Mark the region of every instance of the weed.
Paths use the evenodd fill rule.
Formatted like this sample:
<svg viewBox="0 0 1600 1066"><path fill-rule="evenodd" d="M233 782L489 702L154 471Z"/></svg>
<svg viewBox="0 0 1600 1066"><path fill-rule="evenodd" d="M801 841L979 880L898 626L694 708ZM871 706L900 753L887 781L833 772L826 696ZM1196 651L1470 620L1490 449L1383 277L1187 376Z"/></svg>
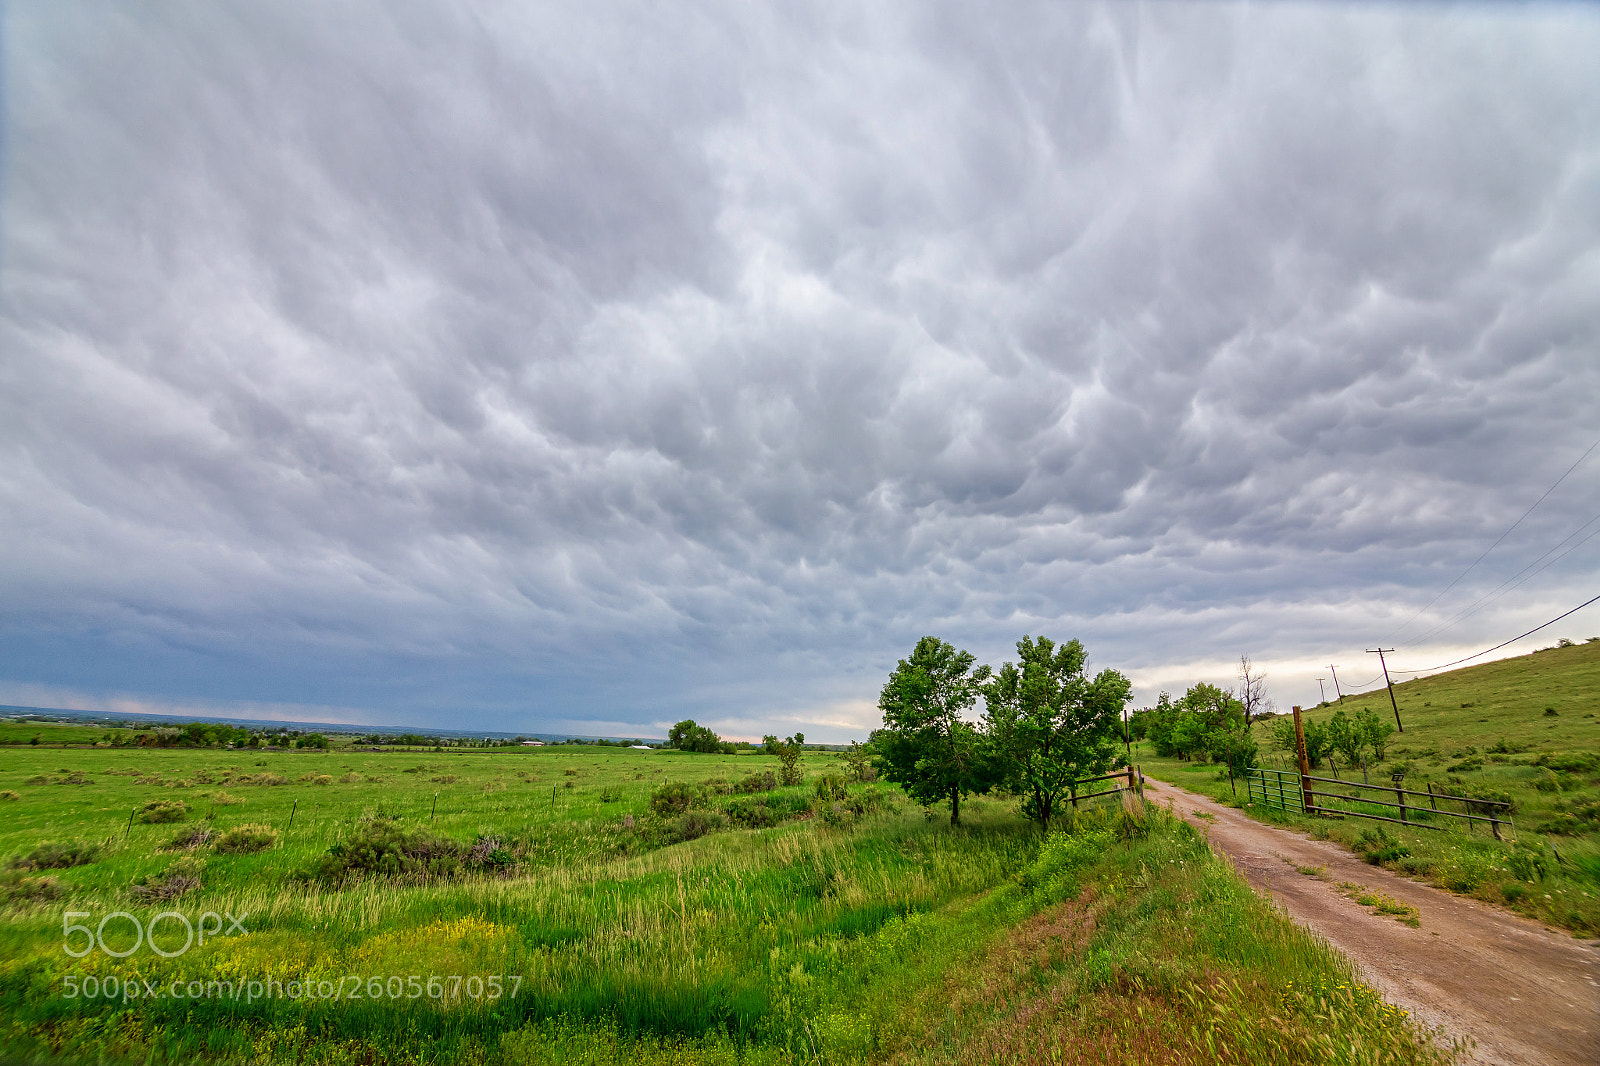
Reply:
<svg viewBox="0 0 1600 1066"><path fill-rule="evenodd" d="M185 820L188 814L188 805L180 801L151 801L138 810L137 817L138 822L156 824L177 822Z"/></svg>
<svg viewBox="0 0 1600 1066"><path fill-rule="evenodd" d="M18 870L64 869L93 863L100 857L101 849L99 845L75 842L62 844L45 842L40 844L26 855L11 861L10 869Z"/></svg>
<svg viewBox="0 0 1600 1066"><path fill-rule="evenodd" d="M219 835L213 845L215 852L227 854L247 854L265 850L272 847L277 843L279 835L277 830L270 826L262 824L247 824L230 828Z"/></svg>
<svg viewBox="0 0 1600 1066"><path fill-rule="evenodd" d="M218 835L216 831L207 825L199 825L180 831L169 841L163 850L190 850L207 845Z"/></svg>
<svg viewBox="0 0 1600 1066"><path fill-rule="evenodd" d="M175 899L200 887L204 864L194 857L183 857L172 863L162 873L139 878L129 888L129 894L136 900L144 903L163 902Z"/></svg>

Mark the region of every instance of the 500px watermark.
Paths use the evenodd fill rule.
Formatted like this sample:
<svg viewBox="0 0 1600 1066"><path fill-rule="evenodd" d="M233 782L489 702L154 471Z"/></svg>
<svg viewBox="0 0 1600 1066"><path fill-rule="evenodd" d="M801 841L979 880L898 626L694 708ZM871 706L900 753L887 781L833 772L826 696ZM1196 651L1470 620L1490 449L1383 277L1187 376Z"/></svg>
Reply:
<svg viewBox="0 0 1600 1066"><path fill-rule="evenodd" d="M326 979L174 980L167 984L128 977L69 974L62 979L63 998L122 1000L125 1004L137 999L226 999L251 1003L267 999L321 1000L344 1001L367 999L495 1000L507 996L515 998L524 979L521 975L345 975L337 979Z"/></svg>
<svg viewBox="0 0 1600 1066"><path fill-rule="evenodd" d="M249 912L236 918L230 913L202 912L195 923L178 911L161 912L142 924L137 916L125 911L117 911L104 915L96 927L74 923L73 918L93 918L92 912L66 912L63 919L64 935L63 951L71 957L82 959L98 947L105 955L117 958L127 958L145 944L156 954L168 958L180 956L196 943L203 944L208 937L244 934L249 931L242 925ZM181 946L172 951L157 944L155 937L158 925L164 924L173 937L181 927L185 938ZM114 946L106 941L107 925L119 919L131 924L132 944L125 946L126 934L113 937ZM75 947L74 934L81 934L84 939ZM123 933L120 923L112 928L114 933Z"/></svg>

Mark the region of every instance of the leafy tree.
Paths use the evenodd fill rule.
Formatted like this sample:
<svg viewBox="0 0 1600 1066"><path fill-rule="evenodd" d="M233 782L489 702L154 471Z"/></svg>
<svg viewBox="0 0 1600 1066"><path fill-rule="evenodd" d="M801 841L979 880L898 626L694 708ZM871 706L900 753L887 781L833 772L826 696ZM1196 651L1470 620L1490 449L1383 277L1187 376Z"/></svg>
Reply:
<svg viewBox="0 0 1600 1066"><path fill-rule="evenodd" d="M962 716L974 706L981 685L991 674L987 665L974 668L975 656L929 635L919 641L909 658L901 660L880 693L879 706L885 726L873 733L870 740L876 752L874 763L884 778L901 785L914 800L926 806L949 801L952 825L959 825L961 797L988 787L987 772L976 728Z"/></svg>
<svg viewBox="0 0 1600 1066"><path fill-rule="evenodd" d="M1370 708L1365 708L1356 715L1356 726L1361 732L1366 743L1372 750L1374 762L1380 762L1385 758L1387 743L1395 731L1395 727L1384 720Z"/></svg>
<svg viewBox="0 0 1600 1066"><path fill-rule="evenodd" d="M1324 723L1306 720L1303 725L1309 766L1314 769L1319 768L1321 761L1332 748L1327 728ZM1292 719L1286 718L1275 722L1272 727L1272 734L1274 746L1293 755L1296 750L1294 725Z"/></svg>
<svg viewBox="0 0 1600 1066"><path fill-rule="evenodd" d="M1341 709L1336 712L1327 724L1328 737L1332 750L1338 752L1348 765L1354 766L1359 762L1362 752L1366 745L1364 730Z"/></svg>
<svg viewBox="0 0 1600 1066"><path fill-rule="evenodd" d="M870 745L863 745L858 742L852 742L849 749L838 756L846 764L849 780L857 782L869 782L875 779L876 773L871 761L873 752Z"/></svg>
<svg viewBox="0 0 1600 1066"><path fill-rule="evenodd" d="M1019 664L1007 663L981 687L986 701L986 724L995 762L995 777L1022 796L1022 813L1046 830L1079 780L1102 774L1111 767L1120 738L1122 712L1132 692L1127 677L1107 669L1090 681L1085 675L1086 653L1076 638L1058 646L1043 636L1036 641L1026 636L1017 645Z"/></svg>
<svg viewBox="0 0 1600 1066"><path fill-rule="evenodd" d="M668 746L680 750L703 753L719 753L725 751L725 746L720 737L707 727L701 726L691 719L687 719L675 724L669 732Z"/></svg>
<svg viewBox="0 0 1600 1066"><path fill-rule="evenodd" d="M797 733L787 738L778 746L777 754L780 761L780 782L785 785L799 784L803 776L800 763L803 752L803 734Z"/></svg>
<svg viewBox="0 0 1600 1066"><path fill-rule="evenodd" d="M1173 735L1181 710L1174 702L1169 693L1162 692L1155 707L1136 712L1133 717L1135 732L1142 739L1149 737L1158 755L1169 758L1178 754Z"/></svg>
<svg viewBox="0 0 1600 1066"><path fill-rule="evenodd" d="M1203 682L1192 686L1175 706L1177 714L1172 730L1170 745L1179 757L1204 759L1216 756L1214 750L1221 741L1221 734L1244 728L1243 705L1228 692L1208 683Z"/></svg>

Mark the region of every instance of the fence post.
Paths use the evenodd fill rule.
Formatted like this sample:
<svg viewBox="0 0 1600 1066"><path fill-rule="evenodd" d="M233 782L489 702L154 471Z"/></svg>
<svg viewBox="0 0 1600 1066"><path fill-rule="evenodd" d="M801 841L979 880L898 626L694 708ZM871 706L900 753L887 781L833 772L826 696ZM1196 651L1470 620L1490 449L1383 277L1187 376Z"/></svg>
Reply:
<svg viewBox="0 0 1600 1066"><path fill-rule="evenodd" d="M1297 761L1300 774L1302 791L1302 806L1304 813L1313 814L1317 813L1317 808L1311 795L1310 769L1307 752L1302 719L1301 708L1296 704L1292 708L1295 736Z"/></svg>
<svg viewBox="0 0 1600 1066"><path fill-rule="evenodd" d="M1407 821L1407 810L1404 798L1404 792L1401 786L1403 782L1403 774L1395 773L1391 777L1397 797L1400 815L1400 819L1403 823Z"/></svg>
<svg viewBox="0 0 1600 1066"><path fill-rule="evenodd" d="M1135 789L1135 784L1134 769L1131 763L1127 767L1126 773L1127 781L1127 789L1132 793Z"/></svg>
<svg viewBox="0 0 1600 1066"><path fill-rule="evenodd" d="M1430 800L1430 808L1435 811L1437 811L1436 801L1434 797L1431 781L1427 782L1427 788Z"/></svg>

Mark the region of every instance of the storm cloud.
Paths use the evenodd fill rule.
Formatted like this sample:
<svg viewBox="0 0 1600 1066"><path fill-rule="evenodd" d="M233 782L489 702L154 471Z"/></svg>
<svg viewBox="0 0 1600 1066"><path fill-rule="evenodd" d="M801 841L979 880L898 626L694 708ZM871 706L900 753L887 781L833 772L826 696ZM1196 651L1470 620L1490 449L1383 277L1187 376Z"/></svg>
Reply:
<svg viewBox="0 0 1600 1066"><path fill-rule="evenodd" d="M1024 632L1083 638L1094 661L1139 679L1141 696L1227 670L1242 651L1269 665L1280 703L1314 697L1314 663L1343 660L1364 680L1363 648L1388 639L1415 668L1503 639L1594 594L1597 540L1449 628L1435 631L1600 510L1600 456L1580 465L1478 568L1426 609L1600 434L1600 14L1585 6L1075 4L671 5L92 3L8 7L0 359L0 695L197 708L307 706L307 716L484 728L651 733L687 714L744 737L798 724L827 739L861 735L883 675L925 632L999 661Z"/></svg>

